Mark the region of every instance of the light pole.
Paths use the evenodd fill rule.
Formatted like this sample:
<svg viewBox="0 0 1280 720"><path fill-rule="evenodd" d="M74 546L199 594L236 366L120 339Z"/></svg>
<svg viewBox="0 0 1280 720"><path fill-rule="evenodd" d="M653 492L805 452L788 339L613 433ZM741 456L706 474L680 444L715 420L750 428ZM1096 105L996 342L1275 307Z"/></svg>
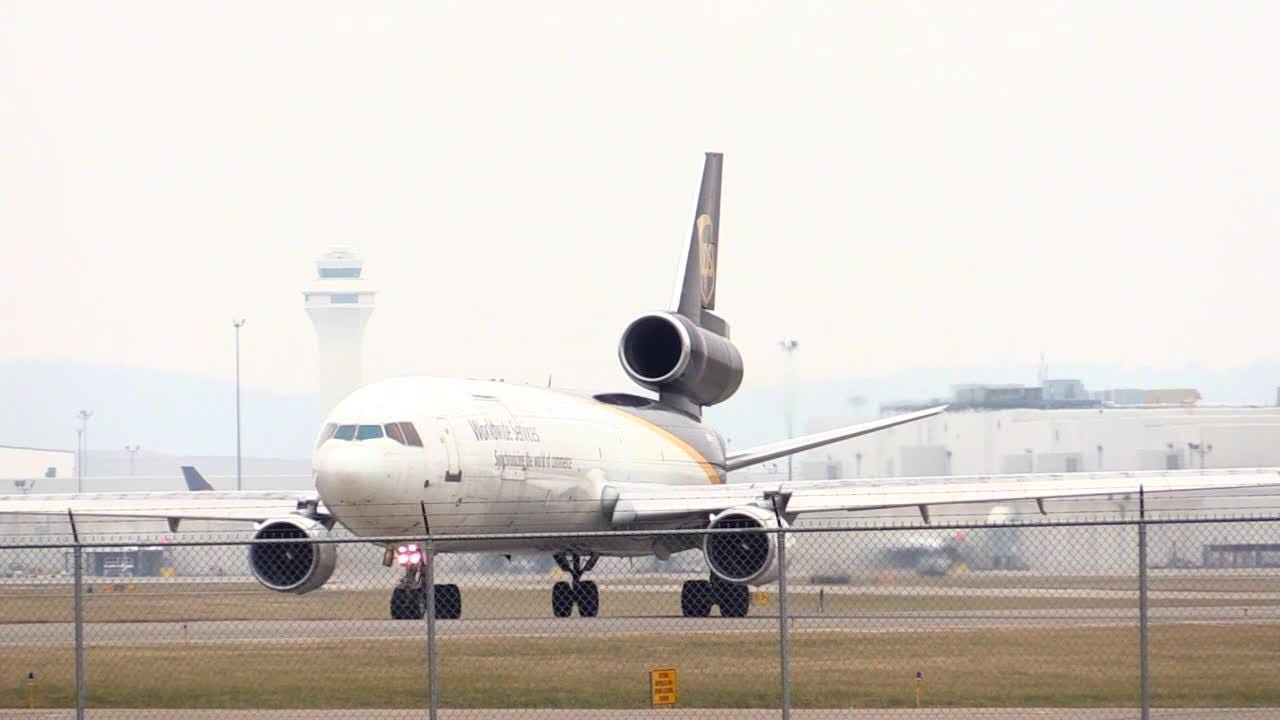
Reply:
<svg viewBox="0 0 1280 720"><path fill-rule="evenodd" d="M140 450L140 444L135 444L131 445L125 444L124 449L129 455L129 476L134 478L135 470L135 456Z"/></svg>
<svg viewBox="0 0 1280 720"><path fill-rule="evenodd" d="M867 399L865 395L854 395L848 397L847 400L853 411L855 417L861 417L861 413L867 402Z"/></svg>
<svg viewBox="0 0 1280 720"><path fill-rule="evenodd" d="M76 416L79 421L79 425L76 429L78 442L77 475L77 492L83 492L83 480L87 472L87 424L94 412L83 409L77 412Z"/></svg>
<svg viewBox="0 0 1280 720"><path fill-rule="evenodd" d="M1210 444L1187 442L1189 453L1194 453L1199 455L1199 469L1203 470L1205 467L1205 456L1213 451L1213 445L1209 443Z"/></svg>
<svg viewBox="0 0 1280 720"><path fill-rule="evenodd" d="M240 330L247 320L241 319L232 323L235 329L235 383L236 439L236 483L237 491L242 490L241 429L240 384Z"/></svg>
<svg viewBox="0 0 1280 720"><path fill-rule="evenodd" d="M785 410L787 436L790 440L793 436L794 395L793 380L793 356L798 346L798 341L792 339L780 341L779 345L786 354L786 393ZM793 454L789 454L787 458L788 462L788 482L793 479Z"/></svg>

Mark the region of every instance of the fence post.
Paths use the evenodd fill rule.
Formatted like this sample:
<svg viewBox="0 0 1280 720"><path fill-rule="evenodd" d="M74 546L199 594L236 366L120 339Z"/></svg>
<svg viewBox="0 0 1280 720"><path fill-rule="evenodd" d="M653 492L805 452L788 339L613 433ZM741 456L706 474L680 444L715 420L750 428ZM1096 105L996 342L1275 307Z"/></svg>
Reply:
<svg viewBox="0 0 1280 720"><path fill-rule="evenodd" d="M1139 498L1138 545L1139 577L1139 653L1141 720L1149 720L1151 703L1149 667L1149 619L1147 541L1147 527L1145 521L1145 497L1143 487L1140 485Z"/></svg>
<svg viewBox="0 0 1280 720"><path fill-rule="evenodd" d="M780 523L778 532L779 600L780 665L782 720L789 720L791 708L790 695L789 656L788 603L786 549L786 526Z"/></svg>
<svg viewBox="0 0 1280 720"><path fill-rule="evenodd" d="M436 643L436 612L434 574L435 554L429 526L427 522L424 502L422 510L425 532L424 548L425 598L425 607L424 611L427 621L427 647L429 720L437 720L438 706L438 661Z"/></svg>
<svg viewBox="0 0 1280 720"><path fill-rule="evenodd" d="M83 622L83 565L82 548L72 511L68 509L68 517L74 542L73 553L74 601L74 654L76 697L76 711L75 716L77 720L84 720L86 704Z"/></svg>
<svg viewBox="0 0 1280 720"><path fill-rule="evenodd" d="M440 707L440 690L439 685L440 663L435 651L435 549L431 544L431 536L426 536L424 551L426 562L423 570L426 575L426 684L429 696L428 717L433 720Z"/></svg>

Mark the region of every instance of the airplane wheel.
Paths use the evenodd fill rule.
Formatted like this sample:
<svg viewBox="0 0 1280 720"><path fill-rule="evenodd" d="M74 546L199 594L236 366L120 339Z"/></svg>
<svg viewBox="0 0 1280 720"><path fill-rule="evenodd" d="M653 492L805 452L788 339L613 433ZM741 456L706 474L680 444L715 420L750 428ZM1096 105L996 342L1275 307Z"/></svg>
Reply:
<svg viewBox="0 0 1280 720"><path fill-rule="evenodd" d="M682 615L686 617L707 617L714 602L713 588L708 580L691 580L685 582L682 587L681 598Z"/></svg>
<svg viewBox="0 0 1280 720"><path fill-rule="evenodd" d="M555 583L552 590L552 608L554 617L567 617L571 614L574 603L573 591L571 585L567 582L560 581Z"/></svg>
<svg viewBox="0 0 1280 720"><path fill-rule="evenodd" d="M456 584L441 584L435 586L434 590L437 619L460 619L462 610L462 602L460 590Z"/></svg>
<svg viewBox="0 0 1280 720"><path fill-rule="evenodd" d="M713 587L716 598L716 602L719 606L722 617L746 617L749 611L750 601L749 589L745 584L725 583L714 583Z"/></svg>
<svg viewBox="0 0 1280 720"><path fill-rule="evenodd" d="M393 620L418 620L424 618L424 606L422 593L415 588L394 588L390 603L390 615Z"/></svg>
<svg viewBox="0 0 1280 720"><path fill-rule="evenodd" d="M583 581L579 583L577 598L580 617L593 617L597 616L599 607L599 596L597 584L593 581Z"/></svg>

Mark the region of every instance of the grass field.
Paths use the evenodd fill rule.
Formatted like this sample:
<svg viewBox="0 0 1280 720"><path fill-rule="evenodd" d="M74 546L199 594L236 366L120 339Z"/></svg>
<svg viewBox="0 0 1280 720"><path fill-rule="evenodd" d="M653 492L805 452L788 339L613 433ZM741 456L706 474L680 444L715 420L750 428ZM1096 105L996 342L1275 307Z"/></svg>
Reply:
<svg viewBox="0 0 1280 720"><path fill-rule="evenodd" d="M128 622L230 620L334 620L387 619L390 590L325 590L300 596L272 593L254 584L136 583L132 592L103 592L110 584L97 584L93 594L86 594L86 620L90 622ZM1014 610L1031 611L1136 608L1136 597L1106 597L1072 596L1069 592L1099 588L1068 587L1022 595L984 595L971 592L972 586L948 587L947 593L921 594L912 585L905 586L879 589L873 594L861 593L855 588L833 588L823 594L823 612L828 615L898 611L978 611ZM70 587L9 587L0 588L0 623L69 622L74 614ZM513 589L464 587L464 614L468 619L545 617L550 614L550 589ZM602 617L680 615L679 591L638 586L625 589L601 586L601 613ZM1280 604L1280 593L1272 597L1154 597L1153 607L1274 607ZM792 614L817 614L820 605L817 591L791 592L789 601ZM1229 582L1210 583L1204 580L1195 592L1260 592L1255 589L1233 590ZM770 594L771 603L752 608L753 615L777 614L775 598Z"/></svg>
<svg viewBox="0 0 1280 720"><path fill-rule="evenodd" d="M1133 706L1137 701L1136 629L1082 628L1077 629L894 634L797 633L792 639L793 699L797 708L902 707L914 704L914 673L924 671L926 706L1005 707ZM672 666L679 669L680 704L687 707L772 707L779 703L775 633L714 636L649 635L619 639L541 638L443 638L439 641L442 703L446 707L532 707L647 708L646 672L651 668ZM90 707L320 708L343 707L422 707L425 701L425 649L422 641L377 641L90 648L86 659ZM1164 625L1152 629L1153 688L1156 705L1186 707L1280 706L1280 625ZM0 653L0 707L19 707L26 697L22 680L30 670L38 673L42 706L70 705L74 686L70 649L12 646Z"/></svg>

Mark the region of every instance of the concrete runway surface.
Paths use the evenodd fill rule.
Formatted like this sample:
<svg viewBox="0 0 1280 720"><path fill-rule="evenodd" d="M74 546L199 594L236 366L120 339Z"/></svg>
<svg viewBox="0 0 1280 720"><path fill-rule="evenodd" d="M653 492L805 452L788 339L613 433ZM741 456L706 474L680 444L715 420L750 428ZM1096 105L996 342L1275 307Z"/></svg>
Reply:
<svg viewBox="0 0 1280 720"><path fill-rule="evenodd" d="M88 623L84 631L87 645L129 645L294 642L341 640L413 639L425 636L425 621L360 620L260 621L221 621L130 623ZM1137 612L1127 608L1041 611L1012 610L1001 611L895 612L838 616L826 615L792 616L792 632L846 632L851 633L916 632L947 632L1008 629L1137 626ZM717 617L701 618L663 617L480 619L436 622L438 637L517 637L608 636L665 633L721 635L728 633L776 632L778 620L776 615L731 619ZM1188 608L1152 608L1152 624L1224 624L1280 621L1280 607L1192 607ZM68 644L73 636L72 623L0 624L0 646Z"/></svg>
<svg viewBox="0 0 1280 720"><path fill-rule="evenodd" d="M843 709L793 710L791 716L797 720L1133 720L1140 714L1136 708L1084 709L1070 708L1038 708L1016 709L994 708L923 708L917 709ZM778 709L718 709L666 708L631 710L575 710L548 708L544 709L500 709L440 710L438 716L446 720L489 718L504 720L545 717L560 720L629 720L637 718L659 718L663 720L690 720L712 717L740 720L775 720L782 715ZM112 709L87 711L87 716L93 720L201 720L205 718L220 720L293 720L302 718L324 720L408 720L428 717L425 710L147 710ZM1156 720L1273 720L1280 715L1280 708L1250 709L1153 709L1150 716ZM75 715L73 710L0 710L0 720L72 720Z"/></svg>

